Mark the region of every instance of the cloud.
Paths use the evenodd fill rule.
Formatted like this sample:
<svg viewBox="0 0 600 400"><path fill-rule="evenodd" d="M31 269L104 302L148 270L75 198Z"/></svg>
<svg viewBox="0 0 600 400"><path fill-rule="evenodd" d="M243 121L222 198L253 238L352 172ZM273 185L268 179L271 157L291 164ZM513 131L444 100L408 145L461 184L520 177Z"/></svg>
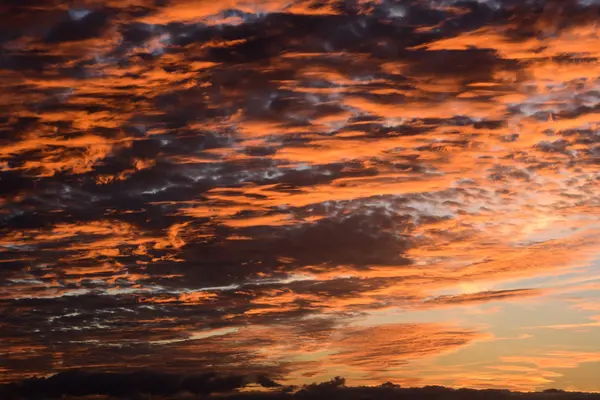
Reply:
<svg viewBox="0 0 600 400"><path fill-rule="evenodd" d="M579 364L589 362L598 362L600 358L600 354L597 352L581 352L562 350L549 352L546 356L516 356L502 357L502 361L513 363L534 365L540 368L576 368Z"/></svg>
<svg viewBox="0 0 600 400"><path fill-rule="evenodd" d="M515 298L519 299L520 298L532 296L538 296L543 292L539 290L527 289L519 289L515 290L491 291L463 294L459 295L448 295L436 297L425 302L427 304L431 303L432 304L464 304L477 303L489 301L502 300Z"/></svg>

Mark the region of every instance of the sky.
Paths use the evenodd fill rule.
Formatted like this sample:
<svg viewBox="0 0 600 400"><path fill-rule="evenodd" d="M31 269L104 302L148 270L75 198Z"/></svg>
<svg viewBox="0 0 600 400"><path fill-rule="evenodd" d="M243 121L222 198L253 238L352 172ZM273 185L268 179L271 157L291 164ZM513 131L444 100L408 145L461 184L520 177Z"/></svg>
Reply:
<svg viewBox="0 0 600 400"><path fill-rule="evenodd" d="M529 391L551 388L600 392L600 1L590 0L67 0L7 0L0 8L0 384L73 370L109 373L148 370L163 374L210 373L268 377L287 385L302 385L343 376L350 385L375 385L389 381L405 386L435 385Z"/></svg>

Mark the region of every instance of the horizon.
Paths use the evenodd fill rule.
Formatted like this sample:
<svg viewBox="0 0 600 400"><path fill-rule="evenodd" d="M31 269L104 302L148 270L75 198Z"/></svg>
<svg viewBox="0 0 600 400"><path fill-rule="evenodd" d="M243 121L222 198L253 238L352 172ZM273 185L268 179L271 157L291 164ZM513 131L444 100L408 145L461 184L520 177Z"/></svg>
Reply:
<svg viewBox="0 0 600 400"><path fill-rule="evenodd" d="M41 395L48 399L59 398L64 399L91 396L104 399L128 399L146 396L150 398L173 399L201 396L195 398L213 398L213 394L220 399L250 399L303 398L312 399L324 396L340 395L344 398L358 398L365 400L370 395L388 398L416 398L434 395L444 395L446 399L459 394L463 398L484 392L488 396L519 396L542 398L549 396L571 399L600 399L600 392L568 391L553 388L535 391L511 391L507 389L476 389L464 387L448 387L436 385L417 387L406 387L390 382L374 385L348 386L344 377L337 377L325 382L315 382L298 386L284 386L261 374L241 376L229 375L219 375L214 373L196 374L168 374L142 370L119 373L97 373L80 370L73 370L57 373L47 377L35 377L16 382L0 385L0 394L8 400L27 398L37 398Z"/></svg>

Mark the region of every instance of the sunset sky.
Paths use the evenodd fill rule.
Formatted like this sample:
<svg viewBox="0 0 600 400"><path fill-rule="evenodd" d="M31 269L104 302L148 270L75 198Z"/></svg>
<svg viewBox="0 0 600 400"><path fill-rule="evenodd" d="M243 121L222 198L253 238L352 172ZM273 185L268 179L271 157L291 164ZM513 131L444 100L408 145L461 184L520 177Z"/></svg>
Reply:
<svg viewBox="0 0 600 400"><path fill-rule="evenodd" d="M302 385L343 376L349 385L376 385L389 381L406 386L435 385L529 391L551 388L600 392L600 0L10 0L0 3L0 384L75 369L98 372L155 371L165 373L263 374L285 385Z"/></svg>

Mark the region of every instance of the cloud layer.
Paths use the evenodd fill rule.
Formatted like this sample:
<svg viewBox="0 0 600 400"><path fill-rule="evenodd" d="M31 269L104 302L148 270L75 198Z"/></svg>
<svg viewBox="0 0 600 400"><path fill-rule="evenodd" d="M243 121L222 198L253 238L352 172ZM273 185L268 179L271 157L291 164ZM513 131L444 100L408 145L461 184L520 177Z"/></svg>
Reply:
<svg viewBox="0 0 600 400"><path fill-rule="evenodd" d="M547 340L539 332L552 332L561 350L587 355L580 364L600 362L588 336L599 332L595 310L572 305L595 303L600 285L596 259L600 245L598 222L600 139L597 3L592 1L291 0L247 1L31 1L9 1L0 7L0 281L1 379L6 382L78 368L109 373L149 367L166 374L222 372L236 377L262 373L295 385L342 375L355 383L379 382L395 378L418 384L495 387L508 380L512 389L545 388L564 372L536 362L530 375L514 371L520 364L504 339L530 340L528 360L547 351ZM488 350L505 376L494 379L491 371L465 382L459 371L471 369L460 351L492 343L497 350ZM576 330L582 337L580 348L567 347L559 331ZM600 390L589 378L565 382L565 388ZM562 311L551 315L541 308L556 301ZM416 372L407 376L406 364Z"/></svg>

